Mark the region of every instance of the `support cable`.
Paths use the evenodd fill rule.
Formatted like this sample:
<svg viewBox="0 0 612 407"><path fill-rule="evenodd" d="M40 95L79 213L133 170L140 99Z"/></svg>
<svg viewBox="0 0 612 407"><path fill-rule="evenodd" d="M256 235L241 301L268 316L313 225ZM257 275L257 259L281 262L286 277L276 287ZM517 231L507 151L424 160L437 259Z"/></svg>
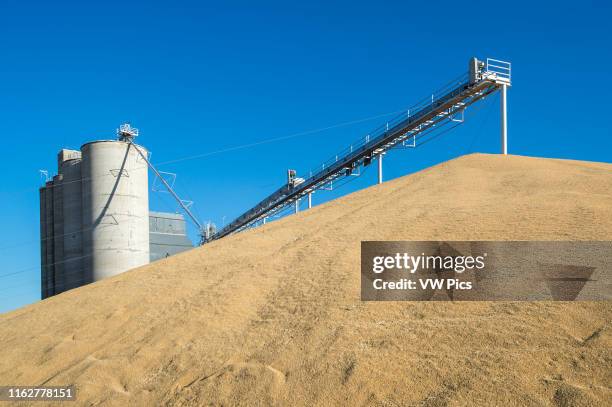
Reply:
<svg viewBox="0 0 612 407"><path fill-rule="evenodd" d="M133 143L132 139L127 139L128 143L133 146L149 167L156 175L179 204L198 228L201 239L205 234L204 228L199 221L191 211L184 203L164 178L148 159L144 153Z"/></svg>

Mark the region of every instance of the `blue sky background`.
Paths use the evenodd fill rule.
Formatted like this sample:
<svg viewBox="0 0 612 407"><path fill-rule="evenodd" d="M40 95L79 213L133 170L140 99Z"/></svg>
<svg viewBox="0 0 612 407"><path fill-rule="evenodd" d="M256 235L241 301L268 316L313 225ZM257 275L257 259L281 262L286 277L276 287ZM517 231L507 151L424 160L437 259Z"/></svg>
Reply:
<svg viewBox="0 0 612 407"><path fill-rule="evenodd" d="M353 121L357 123L245 149L160 166L161 170L178 173L177 191L193 201L199 218L221 224L239 215L285 181L287 167L304 174L387 119L362 119L402 110L465 71L470 56L499 58L513 62L513 86L509 92L509 151L514 154L611 162L612 158L612 127L609 119L612 64L610 18L612 10L606 2L406 2L318 2L154 2L40 2L0 0L0 113L3 151L0 214L4 232L0 237L0 313L40 300L38 187L42 184L38 169L56 170L56 153L61 147L76 148L90 140L112 138L119 123L129 121L142 131L138 141L153 152L153 162L168 161ZM392 152L385 160L385 178L398 177L469 152L497 152L499 148L499 100L494 97L468 110L466 124L419 149ZM375 183L375 169L370 170L342 190L316 193L315 204ZM177 208L167 194L151 193L151 209L173 211Z"/></svg>

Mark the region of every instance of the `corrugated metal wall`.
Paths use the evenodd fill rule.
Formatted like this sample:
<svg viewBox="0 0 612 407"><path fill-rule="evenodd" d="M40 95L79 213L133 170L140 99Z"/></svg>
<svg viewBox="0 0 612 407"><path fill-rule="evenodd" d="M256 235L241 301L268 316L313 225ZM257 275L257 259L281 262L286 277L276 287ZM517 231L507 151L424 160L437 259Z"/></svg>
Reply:
<svg viewBox="0 0 612 407"><path fill-rule="evenodd" d="M184 217L179 214L156 212L150 212L149 217L150 243L150 260L154 261L162 259L189 249L193 248L193 244L186 235L186 225Z"/></svg>

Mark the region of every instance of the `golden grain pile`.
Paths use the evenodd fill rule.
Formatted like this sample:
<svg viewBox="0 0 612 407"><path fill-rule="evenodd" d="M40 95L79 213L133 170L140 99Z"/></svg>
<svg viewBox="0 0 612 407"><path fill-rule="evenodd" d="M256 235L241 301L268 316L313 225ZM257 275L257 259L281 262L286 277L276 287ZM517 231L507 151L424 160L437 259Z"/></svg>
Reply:
<svg viewBox="0 0 612 407"><path fill-rule="evenodd" d="M365 303L360 301L360 240L612 240L612 165L510 156L470 155L353 194L290 217L38 303L0 316L0 385L77 385L78 405L382 405L386 406L535 405L572 406L603 405L612 399L611 304L607 302L439 303Z"/></svg>

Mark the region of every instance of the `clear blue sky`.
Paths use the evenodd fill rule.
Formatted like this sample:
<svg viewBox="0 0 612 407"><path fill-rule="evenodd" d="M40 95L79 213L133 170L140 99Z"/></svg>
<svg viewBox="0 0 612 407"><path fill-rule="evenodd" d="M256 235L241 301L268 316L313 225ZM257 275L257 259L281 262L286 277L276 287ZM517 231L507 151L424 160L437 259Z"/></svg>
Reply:
<svg viewBox="0 0 612 407"><path fill-rule="evenodd" d="M396 2L183 2L127 2L3 1L0 5L0 113L3 151L0 214L4 232L0 237L0 313L39 300L39 244L38 203L39 169L55 170L56 153L61 147L76 148L88 140L114 137L115 128L126 120L142 130L139 142L151 150L156 163L362 119L401 110L466 70L469 56L500 58L513 62L513 86L509 92L509 150L515 154L610 162L612 158L611 126L609 118L612 69L610 7L606 2ZM386 120L382 117L265 145L164 165L160 169L178 173L177 192L195 201L195 210L202 220L228 221L284 182L286 168L296 168L302 174ZM419 149L391 153L385 161L386 179L408 174L433 164L468 152L497 152L499 148L499 106L497 96L470 110L464 125ZM374 182L374 169L342 190L315 194L315 204ZM176 207L166 194L152 194L151 209L175 211Z"/></svg>

